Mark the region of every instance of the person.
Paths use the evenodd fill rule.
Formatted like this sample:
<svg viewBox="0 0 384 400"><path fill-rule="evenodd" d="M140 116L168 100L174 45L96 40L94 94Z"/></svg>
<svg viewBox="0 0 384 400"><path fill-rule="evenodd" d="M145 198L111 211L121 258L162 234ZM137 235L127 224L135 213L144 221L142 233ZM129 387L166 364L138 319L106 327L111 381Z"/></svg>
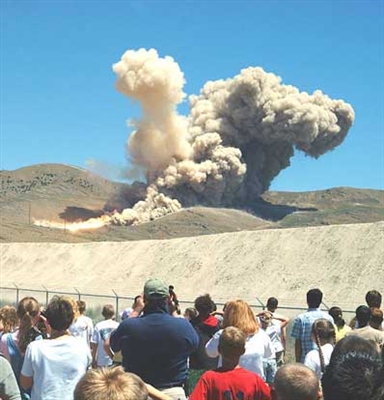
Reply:
<svg viewBox="0 0 384 400"><path fill-rule="evenodd" d="M346 325L345 321L343 318L343 316L341 308L337 306L336 306L329 308L328 313L332 316L336 330L335 332L336 336L336 343L340 341L351 329L348 325Z"/></svg>
<svg viewBox="0 0 384 400"><path fill-rule="evenodd" d="M218 358L212 358L207 355L205 351L205 345L220 328L220 323L218 319L211 314L213 310L213 302L211 297L209 294L205 294L196 298L194 304L195 308L199 314L190 321L199 337L199 344L197 349L190 355L189 364L190 371L188 381L188 389L192 391L201 375L207 370L213 369L217 367Z"/></svg>
<svg viewBox="0 0 384 400"><path fill-rule="evenodd" d="M169 291L167 285L159 279L148 279L144 286L144 302L143 315L138 318L131 317L121 322L117 329L112 332L106 343L106 349L112 353L121 350L123 358L122 363L125 371L135 373L145 381L173 399L186 400L184 389L188 374L187 361L190 354L197 348L199 338L190 323L183 318L175 318L169 315L168 308ZM140 314L142 310L136 309L136 313Z"/></svg>
<svg viewBox="0 0 384 400"><path fill-rule="evenodd" d="M135 296L134 301L132 305L132 310L129 315L128 318L132 318L136 317L141 316L144 308L144 300L142 294Z"/></svg>
<svg viewBox="0 0 384 400"><path fill-rule="evenodd" d="M274 357L274 351L272 343L269 337L260 327L250 306L243 300L229 301L226 305L222 327L206 344L206 352L209 357L215 357L219 356L218 350L219 340L224 328L231 326L237 327L245 333L247 337L245 353L240 358L239 365L248 370L256 373L265 380L265 376L263 366L263 359ZM220 367L222 364L222 359L219 357L218 365Z"/></svg>
<svg viewBox="0 0 384 400"><path fill-rule="evenodd" d="M197 316L197 310L193 307L189 307L184 310L184 314L183 315L186 320L190 321Z"/></svg>
<svg viewBox="0 0 384 400"><path fill-rule="evenodd" d="M35 298L27 296L20 300L17 307L17 314L19 325L14 331L2 335L0 343L0 352L10 363L23 396L29 394L20 385L20 375L24 359L24 355L27 347L34 340L42 339L43 335L36 327L37 322L41 318L40 313L40 305Z"/></svg>
<svg viewBox="0 0 384 400"><path fill-rule="evenodd" d="M372 328L382 331L383 315L383 311L379 308L371 308L371 317L369 323Z"/></svg>
<svg viewBox="0 0 384 400"><path fill-rule="evenodd" d="M239 364L240 357L245 353L247 335L239 329L231 326L224 329L221 334L219 340L218 350L222 360L222 367L212 371L207 371L202 375L188 400L225 400L229 399L248 400L267 400L271 399L269 386L264 382L260 376L252 372L241 367Z"/></svg>
<svg viewBox="0 0 384 400"><path fill-rule="evenodd" d="M363 352L351 351L336 357L331 357L331 360L322 377L322 387L324 400L360 400L365 399L370 400L379 399L377 394L383 381L383 363L380 356L372 356Z"/></svg>
<svg viewBox="0 0 384 400"><path fill-rule="evenodd" d="M45 314L51 333L49 339L37 340L29 344L26 351L20 377L20 384L24 389L28 389L32 388L31 396L31 400L73 400L73 392L76 385L89 366L91 361L90 351L89 347L70 334L68 329L74 320L77 305L73 299L65 296L54 296L48 304Z"/></svg>
<svg viewBox="0 0 384 400"><path fill-rule="evenodd" d="M113 364L113 359L105 352L104 345L107 338L108 338L112 331L116 329L119 325L119 323L115 321L115 313L113 305L109 304L103 305L102 314L104 320L96 324L94 330L91 341L92 357L92 368L100 367L109 366Z"/></svg>
<svg viewBox="0 0 384 400"><path fill-rule="evenodd" d="M147 400L149 395L152 400L169 400L169 397L165 395L151 386L144 383L140 377L132 373L126 373L122 367L107 368L103 367L102 368L89 370L80 380L77 384L74 391L74 400Z"/></svg>
<svg viewBox="0 0 384 400"><path fill-rule="evenodd" d="M381 293L376 290L371 290L366 293L365 299L368 306L368 307L373 308L380 308L381 306L382 301L382 297Z"/></svg>
<svg viewBox="0 0 384 400"><path fill-rule="evenodd" d="M382 298L382 297L381 293L376 290L371 290L367 292L365 296L365 300L367 305L370 309L375 308L381 308ZM355 316L350 322L350 327L353 329L359 327ZM381 330L384 330L384 322L383 320Z"/></svg>
<svg viewBox="0 0 384 400"><path fill-rule="evenodd" d="M283 361L283 357L284 349L281 339L281 333L288 323L290 319L275 317L277 320L281 322L281 325L276 325L272 323L273 317L272 313L269 311L264 311L258 314L258 316L261 326L261 327L267 334L270 338L274 349L274 357L268 358L263 361L264 368L264 372L266 379L266 383L273 384L276 372L278 367L277 360L279 360L281 366Z"/></svg>
<svg viewBox="0 0 384 400"><path fill-rule="evenodd" d="M325 319L319 319L314 322L312 328L312 340L316 343L317 348L308 352L305 358L304 363L306 366L313 370L320 380L326 366L329 364L332 353L333 352L336 338L334 325L329 321Z"/></svg>
<svg viewBox="0 0 384 400"><path fill-rule="evenodd" d="M333 323L333 318L327 313L320 310L320 305L322 301L323 293L318 288L307 291L307 302L308 308L307 312L301 314L296 317L293 324L291 335L295 340L295 356L296 362L304 362L305 357L308 352L316 348L315 343L311 340L312 330L312 325L315 320L323 317Z"/></svg>
<svg viewBox="0 0 384 400"><path fill-rule="evenodd" d="M276 363L279 368L284 362L284 358L286 346L286 328L290 320L290 319L280 314L276 313L277 308L279 303L277 298L273 297L268 298L266 306L268 311L272 314L272 325L279 326L280 330L278 337L274 337L276 341L280 341L283 348L283 350L276 353Z"/></svg>
<svg viewBox="0 0 384 400"><path fill-rule="evenodd" d="M175 292L174 290L174 286L173 285L169 285L169 303L175 308L175 312L180 315L181 313L178 297Z"/></svg>
<svg viewBox="0 0 384 400"><path fill-rule="evenodd" d="M319 380L315 373L311 369L300 363L291 363L283 366L277 371L274 384L275 400L318 400L322 398L322 393Z"/></svg>
<svg viewBox="0 0 384 400"><path fill-rule="evenodd" d="M0 337L4 334L12 332L17 329L18 319L17 315L17 311L15 307L8 305L6 305L0 308Z"/></svg>
<svg viewBox="0 0 384 400"><path fill-rule="evenodd" d="M222 311L219 311L217 308L216 302L215 304L214 302L215 307L214 312L213 310L212 315L216 317L220 322L220 324L222 324L224 316L226 306L228 303L228 302L224 304L223 303Z"/></svg>
<svg viewBox="0 0 384 400"><path fill-rule="evenodd" d="M379 356L379 352L376 343L369 340L367 340L355 335L349 335L351 336L346 336L336 344L331 356L331 360L341 356L350 352L356 352L363 353L375 358Z"/></svg>
<svg viewBox="0 0 384 400"><path fill-rule="evenodd" d="M0 399L13 400L21 400L20 391L14 373L10 364L8 360L4 356L0 355Z"/></svg>
<svg viewBox="0 0 384 400"><path fill-rule="evenodd" d="M77 306L79 315L69 329L70 333L74 336L82 340L90 347L90 344L93 332L93 323L92 319L85 315L86 307L86 303L81 300L77 300Z"/></svg>
<svg viewBox="0 0 384 400"><path fill-rule="evenodd" d="M120 317L121 321L126 320L124 319L129 318L131 313L132 313L133 309L132 307L128 307L126 308L120 313Z"/></svg>
<svg viewBox="0 0 384 400"><path fill-rule="evenodd" d="M384 342L384 332L375 329L370 326L369 322L371 318L371 309L364 305L360 305L355 311L356 315L357 327L346 334L348 335L356 335L361 337L365 339L374 341L379 347L383 346Z"/></svg>

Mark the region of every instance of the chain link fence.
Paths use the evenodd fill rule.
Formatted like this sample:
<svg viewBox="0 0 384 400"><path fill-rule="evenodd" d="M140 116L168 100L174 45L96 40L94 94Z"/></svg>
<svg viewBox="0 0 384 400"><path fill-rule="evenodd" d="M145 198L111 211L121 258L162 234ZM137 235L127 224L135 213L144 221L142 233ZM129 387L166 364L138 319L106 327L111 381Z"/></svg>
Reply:
<svg viewBox="0 0 384 400"><path fill-rule="evenodd" d="M105 304L113 304L118 316L125 308L130 307L137 293L132 294L132 296L123 295L112 289L109 290L110 294L92 293L87 293L74 287L73 289L61 290L46 287L42 285L41 288L33 288L23 287L13 284L13 286L0 286L0 300L1 304L8 304L17 305L22 298L28 296L32 296L36 298L42 306L46 306L53 295L68 295L78 300L82 300L86 302L88 311L94 319L99 319L97 313ZM292 299L279 299L279 312L291 318L298 314L307 310L306 305L292 305ZM266 304L259 298L255 296L254 301L247 301L255 313L266 308ZM195 300L180 299L180 304L182 309L193 306ZM349 309L343 311L347 320L352 318L354 314L354 310ZM218 310L222 310L225 302L216 302ZM321 308L326 311L330 308L324 301Z"/></svg>

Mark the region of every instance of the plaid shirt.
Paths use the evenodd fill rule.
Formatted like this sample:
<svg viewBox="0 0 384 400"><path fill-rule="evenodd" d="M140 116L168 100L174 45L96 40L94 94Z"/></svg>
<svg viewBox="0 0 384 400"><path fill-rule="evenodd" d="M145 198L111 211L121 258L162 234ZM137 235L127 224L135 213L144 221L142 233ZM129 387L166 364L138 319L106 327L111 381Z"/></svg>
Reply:
<svg viewBox="0 0 384 400"><path fill-rule="evenodd" d="M317 348L316 344L312 341L311 337L312 331L312 326L314 321L320 318L325 318L334 324L333 318L326 312L322 311L318 308L309 308L307 312L301 314L296 317L291 333L291 337L301 340L301 357L300 362L304 362L305 357L308 352L312 350Z"/></svg>

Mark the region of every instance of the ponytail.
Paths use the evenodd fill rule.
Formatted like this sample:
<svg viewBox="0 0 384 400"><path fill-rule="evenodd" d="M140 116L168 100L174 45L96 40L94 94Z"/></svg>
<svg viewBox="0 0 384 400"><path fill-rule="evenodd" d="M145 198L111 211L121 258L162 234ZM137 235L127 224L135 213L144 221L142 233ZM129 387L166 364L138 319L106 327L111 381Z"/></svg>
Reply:
<svg viewBox="0 0 384 400"><path fill-rule="evenodd" d="M321 346L321 344L318 333L314 325L314 335L316 343L316 344L318 348L320 359L321 372L323 373L325 369L325 365L324 356Z"/></svg>
<svg viewBox="0 0 384 400"><path fill-rule="evenodd" d="M18 345L20 350L22 354L24 354L28 345L32 340L29 334L33 325L33 321L38 315L40 311L40 306L36 299L32 297L25 297L18 303L17 313L19 320Z"/></svg>
<svg viewBox="0 0 384 400"><path fill-rule="evenodd" d="M325 319L318 319L313 323L312 330L319 353L321 370L323 374L325 367L324 355L321 346L328 343L334 345L335 343L336 335L334 325L329 321Z"/></svg>

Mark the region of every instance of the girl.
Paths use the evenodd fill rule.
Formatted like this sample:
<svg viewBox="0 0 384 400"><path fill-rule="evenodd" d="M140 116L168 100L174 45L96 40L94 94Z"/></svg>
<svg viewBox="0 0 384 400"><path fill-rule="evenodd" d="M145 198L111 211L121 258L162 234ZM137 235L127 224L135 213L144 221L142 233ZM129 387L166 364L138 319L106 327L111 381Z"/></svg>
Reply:
<svg viewBox="0 0 384 400"><path fill-rule="evenodd" d="M0 346L0 352L7 358L11 365L17 381L19 384L21 369L22 367L27 346L36 339L42 339L41 332L35 327L40 317L40 305L36 299L32 297L24 297L19 303L17 309L18 327L12 332L6 333L1 337ZM27 393L21 390L24 398L28 398Z"/></svg>
<svg viewBox="0 0 384 400"><path fill-rule="evenodd" d="M321 378L326 366L328 365L333 351L336 339L334 325L329 321L322 318L315 321L312 326L312 339L316 344L318 348L307 353L306 358L305 356L304 364L310 368L315 372L319 379Z"/></svg>
<svg viewBox="0 0 384 400"><path fill-rule="evenodd" d="M248 303L242 300L229 301L226 305L222 327L206 344L206 352L209 357L219 357L218 346L220 337L223 331L226 327L233 326L243 331L247 337L245 348L245 352L240 358L239 365L245 369L254 372L260 376L265 380L265 376L263 366L263 359L274 358L275 354L272 343L269 337L260 327ZM217 366L221 367L221 357Z"/></svg>
<svg viewBox="0 0 384 400"><path fill-rule="evenodd" d="M340 341L346 334L346 333L352 329L349 326L345 324L345 320L343 318L342 311L340 307L335 306L330 308L328 312L333 317L336 328L336 343Z"/></svg>

